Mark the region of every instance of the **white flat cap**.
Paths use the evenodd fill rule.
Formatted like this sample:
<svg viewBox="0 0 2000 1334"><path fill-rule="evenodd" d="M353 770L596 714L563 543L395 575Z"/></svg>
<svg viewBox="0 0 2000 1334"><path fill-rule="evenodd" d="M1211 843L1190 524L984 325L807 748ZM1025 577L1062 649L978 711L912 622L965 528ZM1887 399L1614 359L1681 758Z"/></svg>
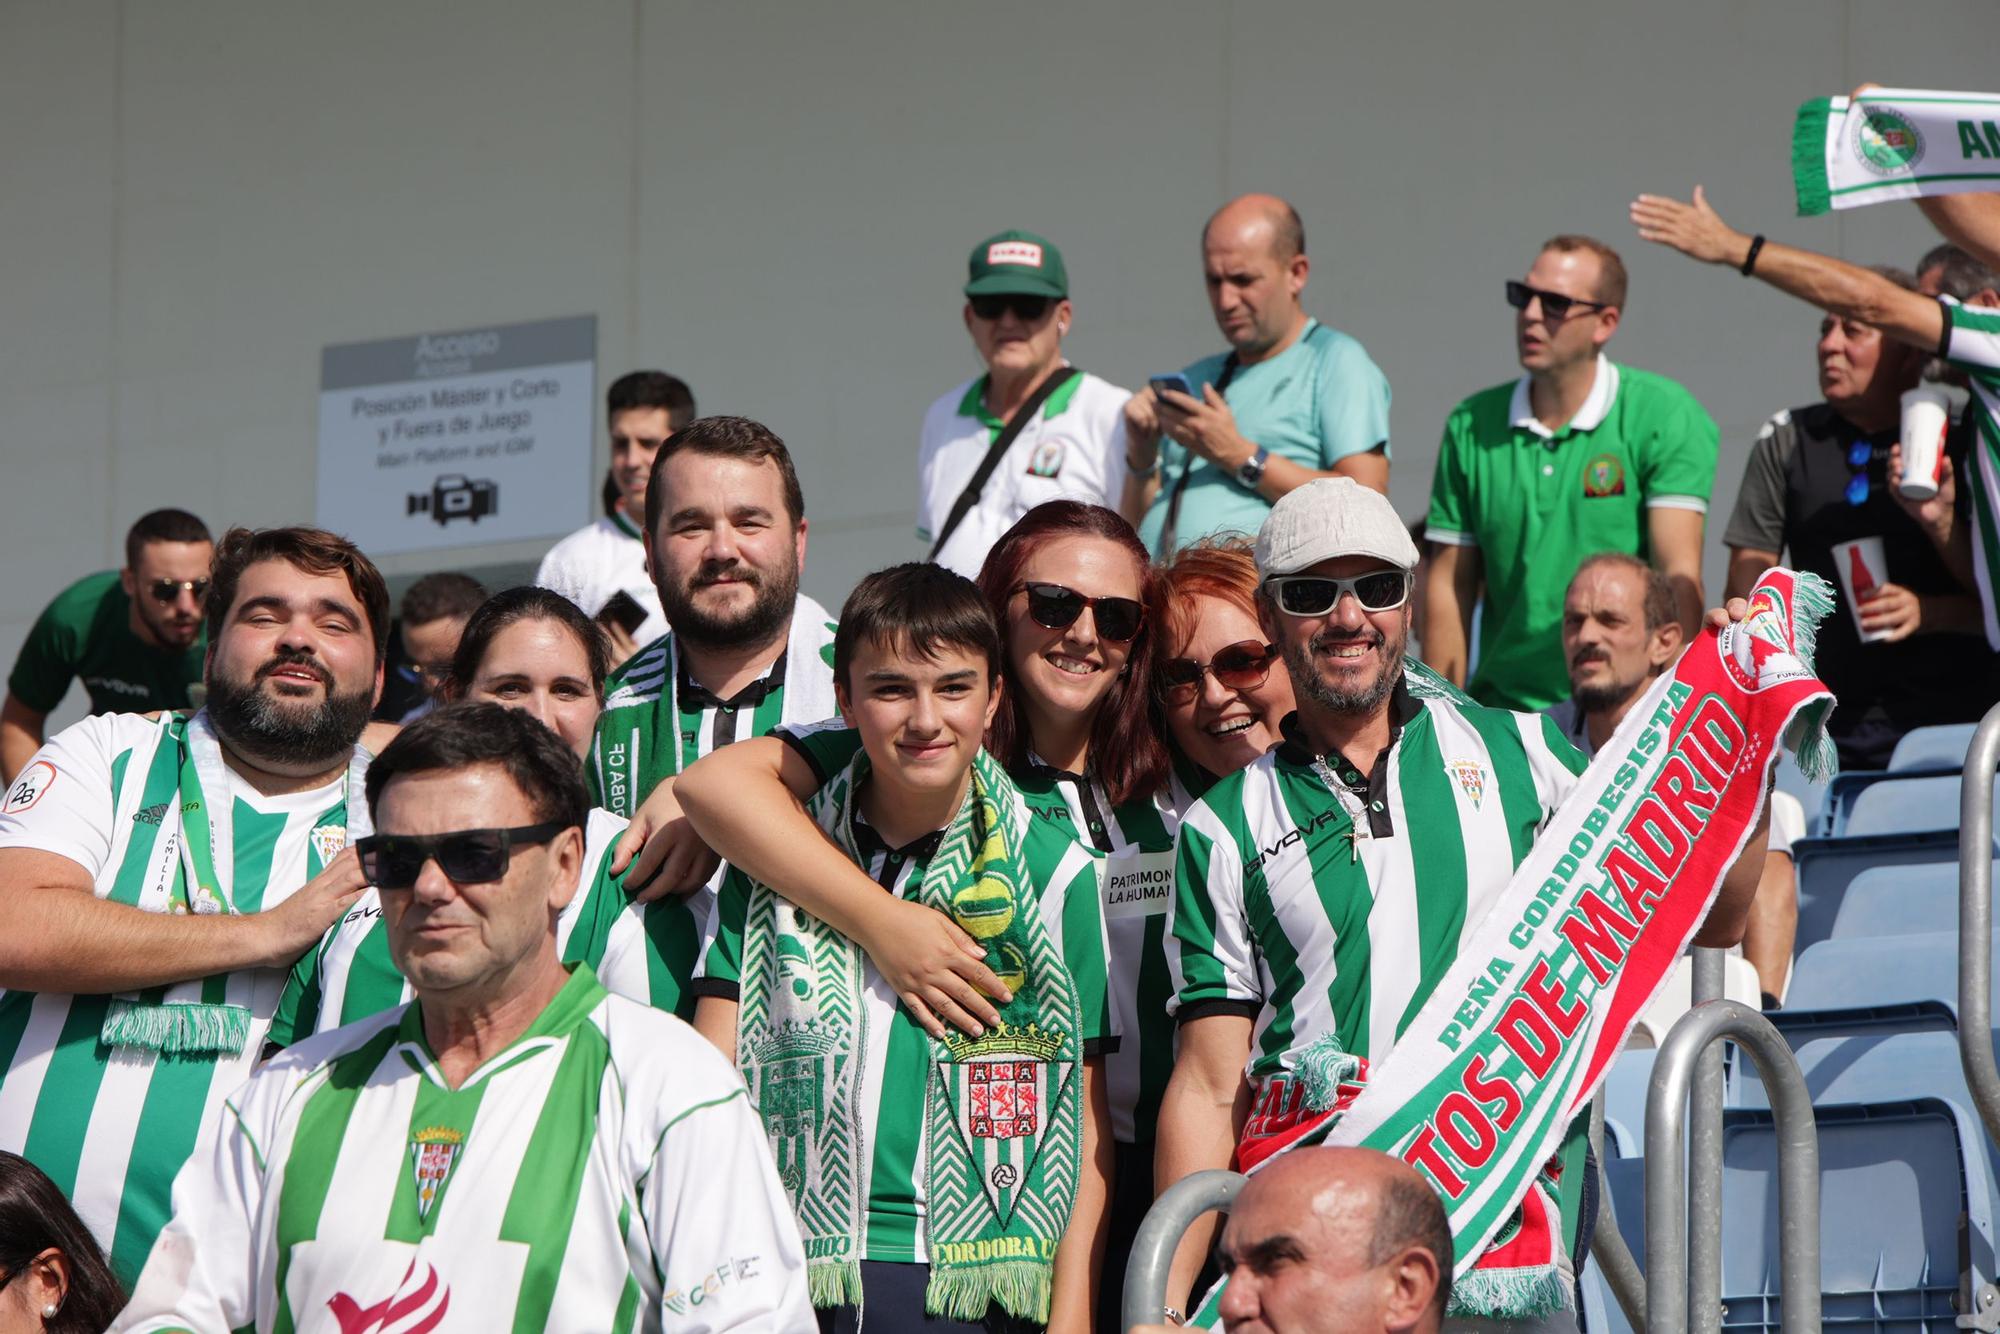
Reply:
<svg viewBox="0 0 2000 1334"><path fill-rule="evenodd" d="M1259 578L1297 573L1328 559L1352 556L1370 556L1409 571L1418 563L1419 553L1404 524L1386 497L1346 476L1316 479L1292 490L1276 502L1261 528L1255 543L1255 561Z"/></svg>

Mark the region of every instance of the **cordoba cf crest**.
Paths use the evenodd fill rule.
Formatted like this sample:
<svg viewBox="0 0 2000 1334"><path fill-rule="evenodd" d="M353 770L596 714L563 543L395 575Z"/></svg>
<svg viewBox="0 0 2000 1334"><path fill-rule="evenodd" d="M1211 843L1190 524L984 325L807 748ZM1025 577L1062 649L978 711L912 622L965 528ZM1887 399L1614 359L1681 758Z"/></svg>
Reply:
<svg viewBox="0 0 2000 1334"><path fill-rule="evenodd" d="M1476 810L1481 806L1486 781L1486 772L1483 766L1472 760L1456 760L1447 762L1446 768Z"/></svg>
<svg viewBox="0 0 2000 1334"><path fill-rule="evenodd" d="M1065 1044L1061 1034L1047 1033L1032 1024L1023 1029L1002 1026L975 1040L956 1035L945 1039L957 1060L940 1068L955 1124L971 1156L973 1169L1004 1227L1011 1218L1022 1188L1030 1178L1048 1129L1045 1111L1063 1091L1075 1068L1072 1062L1055 1060Z"/></svg>
<svg viewBox="0 0 2000 1334"><path fill-rule="evenodd" d="M310 830L310 841L321 865L325 865L348 845L348 831L345 825L321 825Z"/></svg>
<svg viewBox="0 0 2000 1334"><path fill-rule="evenodd" d="M420 1220L426 1220L441 1195L463 1145L464 1136L462 1132L446 1127L430 1127L414 1132L410 1146L416 1190L416 1204Z"/></svg>
<svg viewBox="0 0 2000 1334"><path fill-rule="evenodd" d="M1034 1134L1037 1128L1040 1087L1040 1063L1032 1061L985 1061L972 1064L967 1071L969 1099L968 1117L970 1133L975 1138L1010 1139Z"/></svg>

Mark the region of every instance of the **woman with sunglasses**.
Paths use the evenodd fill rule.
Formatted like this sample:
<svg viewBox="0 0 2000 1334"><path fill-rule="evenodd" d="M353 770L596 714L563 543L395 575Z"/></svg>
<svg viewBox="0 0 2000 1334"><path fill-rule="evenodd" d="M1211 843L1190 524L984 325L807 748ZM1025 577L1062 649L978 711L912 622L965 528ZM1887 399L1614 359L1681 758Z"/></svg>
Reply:
<svg viewBox="0 0 2000 1334"><path fill-rule="evenodd" d="M1162 657L1156 676L1156 693L1181 782L1198 792L1214 779L1243 767L1278 743L1280 721L1296 707L1289 675L1259 624L1255 602L1257 582L1251 544L1242 538L1218 537L1180 549L1162 573Z"/></svg>
<svg viewBox="0 0 2000 1334"><path fill-rule="evenodd" d="M125 1296L92 1235L53 1181L31 1162L11 1152L0 1152L0 1334L97 1334L108 1326L125 1303Z"/></svg>
<svg viewBox="0 0 2000 1334"><path fill-rule="evenodd" d="M581 760L588 750L602 705L609 653L602 630L568 599L540 587L522 586L493 595L468 621L441 693L445 702L482 701L529 712L558 735ZM627 821L597 808L585 828L585 862L589 877L558 919L558 942L566 963L589 962L607 989L689 1017L695 1000L686 987L703 941L712 891L642 903L630 901L622 876L610 873L609 862ZM272 1028L271 1042L281 1046L403 1003L411 993L389 956L375 888L370 888L294 969ZM494 848L473 841L447 850L440 869L466 884L492 878ZM376 876L389 875L391 888L405 887L418 869L378 858ZM504 852L497 864L504 875Z"/></svg>

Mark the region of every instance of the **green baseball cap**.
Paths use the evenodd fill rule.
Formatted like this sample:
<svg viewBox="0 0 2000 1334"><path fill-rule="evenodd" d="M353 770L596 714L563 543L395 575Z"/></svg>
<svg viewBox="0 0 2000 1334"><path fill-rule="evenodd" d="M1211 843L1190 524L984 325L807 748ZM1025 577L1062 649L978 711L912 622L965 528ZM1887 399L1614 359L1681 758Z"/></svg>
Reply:
<svg viewBox="0 0 2000 1334"><path fill-rule="evenodd" d="M1027 294L1061 299L1067 297L1067 275L1061 252L1042 236L1012 228L982 242L971 251L968 264L969 276L964 295Z"/></svg>

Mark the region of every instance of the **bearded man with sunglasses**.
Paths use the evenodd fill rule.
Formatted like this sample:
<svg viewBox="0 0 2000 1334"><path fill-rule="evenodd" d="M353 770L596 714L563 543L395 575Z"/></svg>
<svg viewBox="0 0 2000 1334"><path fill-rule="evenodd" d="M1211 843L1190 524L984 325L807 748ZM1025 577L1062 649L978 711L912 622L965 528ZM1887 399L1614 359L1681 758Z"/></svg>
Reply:
<svg viewBox="0 0 2000 1334"><path fill-rule="evenodd" d="M1196 1170L1227 1166L1240 1137L1281 1135L1303 1111L1297 1092L1297 1055L1317 1038L1330 1037L1371 1066L1382 1060L1450 965L1462 935L1478 922L1586 763L1544 717L1477 707L1426 670L1406 667L1415 543L1385 497L1348 479L1326 479L1297 489L1277 502L1256 543L1260 622L1288 666L1298 704L1273 752L1219 781L1184 817L1178 841L1176 892L1168 949L1180 1048L1160 1113L1155 1183L1160 1190ZM1575 1245L1585 1139L1581 1120L1562 1148L1564 1254ZM1168 1302L1184 1311L1211 1229L1197 1224L1176 1256Z"/></svg>
<svg viewBox="0 0 2000 1334"><path fill-rule="evenodd" d="M212 536L199 517L179 509L161 509L142 516L125 535L125 568L85 576L55 598L36 621L16 658L0 708L0 785L11 783L44 742L47 715L59 705L74 679L83 682L93 713L138 712L187 707L189 687L201 679L203 654L202 607L214 552Z"/></svg>
<svg viewBox="0 0 2000 1334"><path fill-rule="evenodd" d="M579 888L588 797L576 756L528 713L483 703L448 706L405 729L372 766L365 787L376 831L355 844L361 871L379 890L391 956L414 988L413 1002L307 1040L271 1060L206 1119L204 1142L175 1187L173 1218L114 1330L322 1327L328 1313L343 1331L447 1328L573 1331L661 1327L811 1333L804 1254L761 1127L734 1069L674 1016L607 993L586 964L566 969L556 946L556 918Z"/></svg>
<svg viewBox="0 0 2000 1334"><path fill-rule="evenodd" d="M1603 350L1621 323L1628 285L1618 253L1594 238L1561 234L1547 242L1523 280L1506 284L1522 377L1466 398L1448 417L1436 466L1426 536L1431 546L1420 635L1427 664L1486 705L1521 710L1543 710L1569 694L1560 641L1563 600L1570 576L1587 555L1610 550L1644 557L1671 580L1683 633L1692 638L1702 612L1701 547L1718 454L1718 427L1690 393L1666 377L1610 362ZM1470 673L1470 624L1483 585L1484 608L1477 671Z"/></svg>
<svg viewBox="0 0 2000 1334"><path fill-rule="evenodd" d="M329 532L295 528L225 533L211 574L205 708L193 715L95 715L56 735L28 765L0 805L0 1085L0 1147L34 1161L72 1200L127 1284L138 1273L167 1218L168 1190L211 1106L245 1077L259 1054L289 967L365 889L348 834L366 822L359 786L369 757L357 744L381 688L389 599L381 574L356 547Z"/></svg>
<svg viewBox="0 0 2000 1334"><path fill-rule="evenodd" d="M920 443L918 537L929 545L929 558L969 578L977 575L988 549L1028 511L1043 502L1064 498L1115 508L1123 481L1125 391L1068 363L1060 346L1074 319L1063 256L1053 244L1029 231L1007 230L978 244L969 255L963 320L987 371L939 397L925 414Z"/></svg>

